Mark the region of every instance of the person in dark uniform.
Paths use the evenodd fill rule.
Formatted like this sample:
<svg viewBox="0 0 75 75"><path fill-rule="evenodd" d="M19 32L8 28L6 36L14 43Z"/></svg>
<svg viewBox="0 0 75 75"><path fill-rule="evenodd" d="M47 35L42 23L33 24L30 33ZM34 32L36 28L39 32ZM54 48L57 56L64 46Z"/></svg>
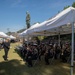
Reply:
<svg viewBox="0 0 75 75"><path fill-rule="evenodd" d="M33 46L33 51L32 49L33 54L32 58L34 59L32 60L37 60L38 56L38 52L37 45L35 43Z"/></svg>
<svg viewBox="0 0 75 75"><path fill-rule="evenodd" d="M10 48L10 44L9 39L6 39L5 42L4 41L2 45L3 45L5 55L3 56L4 60L7 60L8 54Z"/></svg>
<svg viewBox="0 0 75 75"><path fill-rule="evenodd" d="M46 45L43 43L39 46L38 51L39 59L41 62L41 58L45 53L46 49Z"/></svg>
<svg viewBox="0 0 75 75"><path fill-rule="evenodd" d="M32 51L28 46L27 50L26 59L27 64L28 62L28 67L32 67L33 66L32 63Z"/></svg>
<svg viewBox="0 0 75 75"><path fill-rule="evenodd" d="M45 53L45 61L46 65L49 65L49 59L52 58L54 53L53 54L53 50L52 45L48 45L48 46Z"/></svg>
<svg viewBox="0 0 75 75"><path fill-rule="evenodd" d="M62 62L67 62L67 58L70 56L70 47L69 43L66 43L65 47L62 51L62 55L61 56Z"/></svg>
<svg viewBox="0 0 75 75"><path fill-rule="evenodd" d="M60 46L56 45L54 51L55 49L55 57L54 55L55 59L58 59L58 57L60 54L61 50Z"/></svg>

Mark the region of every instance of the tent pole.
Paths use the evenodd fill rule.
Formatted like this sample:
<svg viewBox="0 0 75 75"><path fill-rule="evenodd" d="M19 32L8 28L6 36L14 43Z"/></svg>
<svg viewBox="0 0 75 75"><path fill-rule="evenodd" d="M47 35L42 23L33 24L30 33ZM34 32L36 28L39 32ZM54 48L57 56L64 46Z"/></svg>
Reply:
<svg viewBox="0 0 75 75"><path fill-rule="evenodd" d="M28 48L29 40L29 36L27 34L27 46Z"/></svg>
<svg viewBox="0 0 75 75"><path fill-rule="evenodd" d="M23 37L23 45L24 43L24 35Z"/></svg>
<svg viewBox="0 0 75 75"><path fill-rule="evenodd" d="M73 71L74 63L74 21L72 24L72 41L71 46L72 44L71 56L71 69L70 73L72 74L69 75L73 75Z"/></svg>
<svg viewBox="0 0 75 75"><path fill-rule="evenodd" d="M60 32L58 35L58 41L60 47Z"/></svg>

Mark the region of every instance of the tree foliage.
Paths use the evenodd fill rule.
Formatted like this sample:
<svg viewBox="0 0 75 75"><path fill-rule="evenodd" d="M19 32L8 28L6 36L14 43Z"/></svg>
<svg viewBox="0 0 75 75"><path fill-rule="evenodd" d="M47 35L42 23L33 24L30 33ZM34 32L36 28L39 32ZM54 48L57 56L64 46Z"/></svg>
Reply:
<svg viewBox="0 0 75 75"><path fill-rule="evenodd" d="M18 31L16 32L19 33L20 33L26 30L27 29L22 29Z"/></svg>
<svg viewBox="0 0 75 75"><path fill-rule="evenodd" d="M71 6L65 6L63 10L67 9L67 8Z"/></svg>
<svg viewBox="0 0 75 75"><path fill-rule="evenodd" d="M72 7L74 7L75 9L75 2L73 2Z"/></svg>
<svg viewBox="0 0 75 75"><path fill-rule="evenodd" d="M66 6L62 9L64 10L68 8L69 6L70 8L69 4L68 6ZM70 5L75 8L75 2L72 3L74 4Z"/></svg>
<svg viewBox="0 0 75 75"><path fill-rule="evenodd" d="M26 20L27 30L30 26L30 14L27 12L26 11L27 17L26 15Z"/></svg>

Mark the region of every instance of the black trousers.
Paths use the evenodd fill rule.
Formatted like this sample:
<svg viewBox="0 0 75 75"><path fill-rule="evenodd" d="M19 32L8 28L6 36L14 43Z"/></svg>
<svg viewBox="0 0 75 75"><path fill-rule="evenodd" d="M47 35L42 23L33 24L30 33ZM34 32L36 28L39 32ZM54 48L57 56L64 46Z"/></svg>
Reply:
<svg viewBox="0 0 75 75"><path fill-rule="evenodd" d="M32 64L32 58L27 58L27 59L28 66L32 66L30 67L34 66Z"/></svg>
<svg viewBox="0 0 75 75"><path fill-rule="evenodd" d="M64 55L61 56L62 62L67 62L67 58L68 56L64 54Z"/></svg>
<svg viewBox="0 0 75 75"><path fill-rule="evenodd" d="M4 54L4 59L7 59L8 55L8 53L9 49L4 49L5 55Z"/></svg>
<svg viewBox="0 0 75 75"><path fill-rule="evenodd" d="M49 65L49 56L45 56L45 61L46 65Z"/></svg>

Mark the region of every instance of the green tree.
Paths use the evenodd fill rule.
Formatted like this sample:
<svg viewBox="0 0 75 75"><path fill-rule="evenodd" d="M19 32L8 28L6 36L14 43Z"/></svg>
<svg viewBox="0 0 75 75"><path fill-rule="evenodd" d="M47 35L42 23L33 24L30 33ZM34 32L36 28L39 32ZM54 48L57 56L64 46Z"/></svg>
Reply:
<svg viewBox="0 0 75 75"><path fill-rule="evenodd" d="M27 11L26 13L26 20L27 30L30 26L30 15Z"/></svg>
<svg viewBox="0 0 75 75"><path fill-rule="evenodd" d="M65 6L63 10L67 9L69 6L70 8L69 4L68 6ZM72 7L74 7L75 9L75 2L73 2Z"/></svg>
<svg viewBox="0 0 75 75"><path fill-rule="evenodd" d="M75 2L73 2L72 7L74 7L75 9Z"/></svg>
<svg viewBox="0 0 75 75"><path fill-rule="evenodd" d="M67 9L67 8L71 6L65 6L63 10Z"/></svg>

